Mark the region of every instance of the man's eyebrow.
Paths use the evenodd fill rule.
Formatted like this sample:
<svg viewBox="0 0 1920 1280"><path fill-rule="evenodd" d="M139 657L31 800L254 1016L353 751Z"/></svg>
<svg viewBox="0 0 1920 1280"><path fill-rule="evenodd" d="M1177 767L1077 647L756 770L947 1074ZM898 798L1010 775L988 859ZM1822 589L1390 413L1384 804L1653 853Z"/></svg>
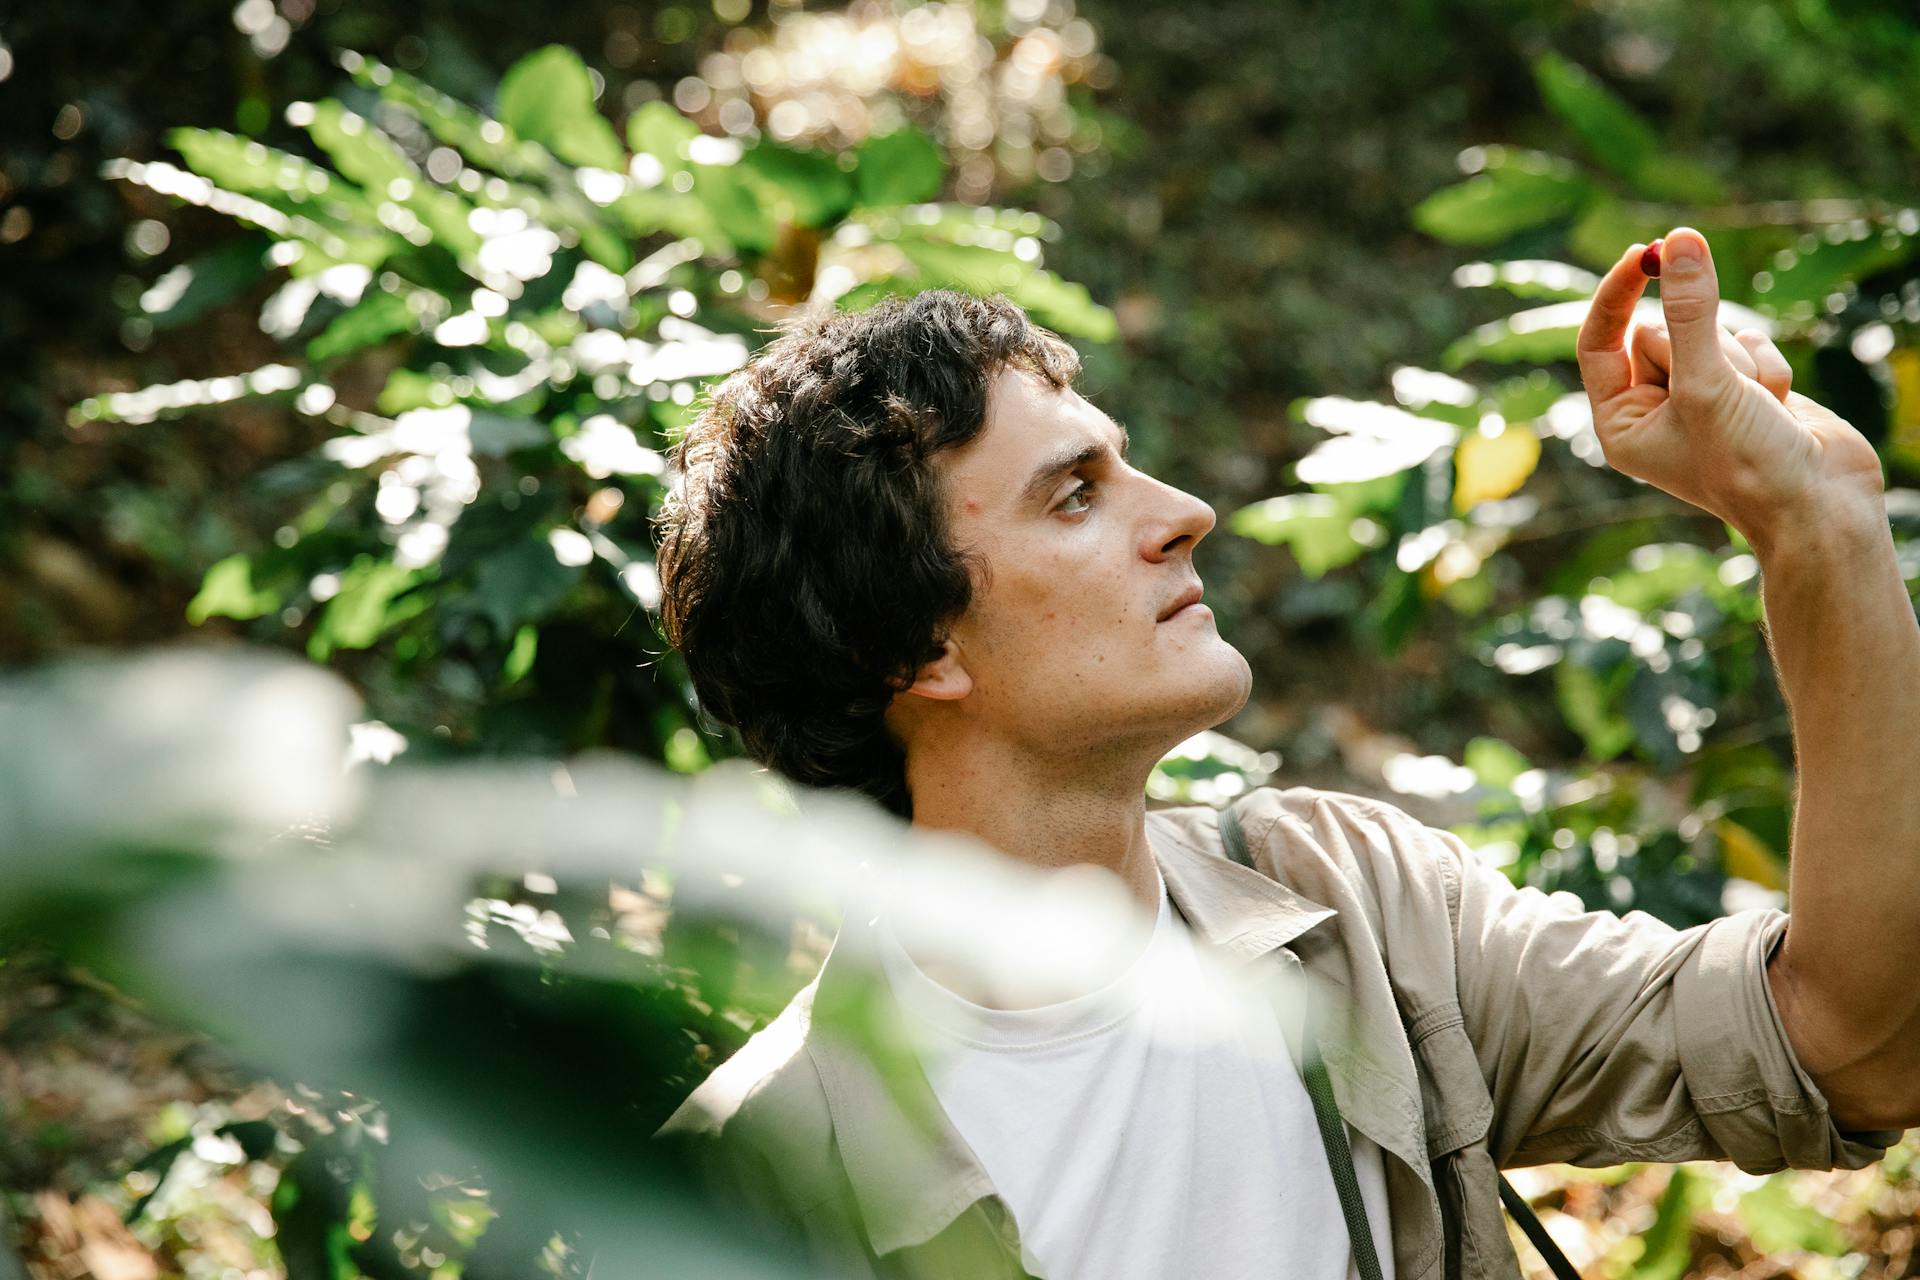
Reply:
<svg viewBox="0 0 1920 1280"><path fill-rule="evenodd" d="M1036 468L1021 492L1020 505L1029 505L1040 500L1068 473L1108 455L1110 446L1104 442L1083 442L1076 444L1069 442L1053 453ZM1130 438L1124 427L1114 423L1120 435L1119 457L1125 462L1130 449Z"/></svg>

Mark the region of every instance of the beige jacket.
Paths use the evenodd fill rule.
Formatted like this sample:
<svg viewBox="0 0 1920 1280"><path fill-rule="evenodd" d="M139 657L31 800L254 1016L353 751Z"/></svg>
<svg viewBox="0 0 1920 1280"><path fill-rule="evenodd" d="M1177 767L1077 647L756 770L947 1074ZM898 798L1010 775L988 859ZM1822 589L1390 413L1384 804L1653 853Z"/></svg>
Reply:
<svg viewBox="0 0 1920 1280"><path fill-rule="evenodd" d="M1322 1048L1342 1116L1383 1150L1397 1280L1520 1277L1498 1198L1497 1169L1555 1162L1592 1166L1721 1158L1755 1174L1795 1168L1857 1168L1880 1158L1899 1132L1842 1133L1830 1122L1826 1101L1793 1057L1765 977L1765 963L1788 927L1785 913L1755 909L1679 931L1644 913L1583 912L1569 896L1516 888L1451 834L1422 824L1390 804L1297 786L1256 790L1236 803L1257 872L1225 858L1214 810L1196 806L1149 812L1148 834L1174 906L1201 939L1234 964L1282 966L1347 1014L1322 1031ZM769 1025L695 1091L660 1132L687 1141L718 1188L761 1209L822 1274L853 1277L1023 1277L1014 1222L972 1153L944 1116L900 1029L883 980L852 960L848 920L819 976Z"/></svg>

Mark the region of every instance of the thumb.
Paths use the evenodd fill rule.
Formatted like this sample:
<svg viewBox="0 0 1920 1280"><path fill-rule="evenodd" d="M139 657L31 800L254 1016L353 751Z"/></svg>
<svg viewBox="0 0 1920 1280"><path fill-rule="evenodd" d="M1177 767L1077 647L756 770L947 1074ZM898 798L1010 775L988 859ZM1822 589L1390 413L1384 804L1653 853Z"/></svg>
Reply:
<svg viewBox="0 0 1920 1280"><path fill-rule="evenodd" d="M1695 393L1713 393L1735 376L1722 345L1718 317L1720 294L1714 264L1704 236L1693 228L1679 227L1665 237L1660 278L1662 307L1673 350L1670 385L1676 398L1685 400Z"/></svg>

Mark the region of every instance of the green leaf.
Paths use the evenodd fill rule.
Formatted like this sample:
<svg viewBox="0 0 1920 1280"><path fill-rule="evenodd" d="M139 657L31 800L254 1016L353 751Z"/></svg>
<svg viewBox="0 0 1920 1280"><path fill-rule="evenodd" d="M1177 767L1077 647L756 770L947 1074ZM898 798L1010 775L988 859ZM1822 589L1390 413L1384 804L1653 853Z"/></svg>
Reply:
<svg viewBox="0 0 1920 1280"><path fill-rule="evenodd" d="M853 202L853 182L849 175L841 170L831 156L821 152L794 149L763 141L745 151L736 168L756 181L757 190L773 218L807 227L822 227L837 221Z"/></svg>
<svg viewBox="0 0 1920 1280"><path fill-rule="evenodd" d="M427 600L417 595L396 605L397 598L422 577L423 572L363 554L344 572L338 593L328 601L309 641L308 652L316 660L323 660L339 649L363 649L372 645L389 627L421 611Z"/></svg>
<svg viewBox="0 0 1920 1280"><path fill-rule="evenodd" d="M1567 251L1576 260L1599 270L1610 269L1630 243L1651 243L1673 225L1670 219L1665 220L1642 204L1630 204L1602 195L1589 203L1567 233Z"/></svg>
<svg viewBox="0 0 1920 1280"><path fill-rule="evenodd" d="M1237 510L1229 517L1229 526L1235 533L1271 545L1288 545L1306 576L1314 579L1363 555L1368 545L1353 537L1354 516L1343 510L1339 501L1323 492L1276 496Z"/></svg>
<svg viewBox="0 0 1920 1280"><path fill-rule="evenodd" d="M1675 1166L1658 1205L1653 1225L1640 1237L1642 1252L1632 1272L1636 1280L1680 1280L1689 1270L1691 1259L1690 1239L1694 1201L1699 1199L1696 1176L1684 1167Z"/></svg>
<svg viewBox="0 0 1920 1280"><path fill-rule="evenodd" d="M1663 151L1634 177L1631 186L1646 198L1695 205L1725 204L1729 198L1727 186L1718 175L1704 165Z"/></svg>
<svg viewBox="0 0 1920 1280"><path fill-rule="evenodd" d="M502 666L501 678L503 686L512 686L525 677L531 669L537 655L538 629L531 625L522 625L515 634L511 648Z"/></svg>
<svg viewBox="0 0 1920 1280"><path fill-rule="evenodd" d="M1507 742L1491 737L1476 737L1469 742L1465 750L1463 764L1474 773L1479 782L1490 787L1509 788L1515 779L1532 767L1527 758Z"/></svg>
<svg viewBox="0 0 1920 1280"><path fill-rule="evenodd" d="M668 173L688 167L688 144L702 132L697 123L687 118L665 101L652 101L642 105L628 119L626 131L629 146L634 152L649 155L657 159Z"/></svg>
<svg viewBox="0 0 1920 1280"><path fill-rule="evenodd" d="M1485 169L1467 180L1429 195L1411 213L1416 226L1431 236L1455 244L1494 244L1519 232L1545 224L1574 212L1590 196L1591 186L1563 161L1542 154L1489 147Z"/></svg>
<svg viewBox="0 0 1920 1280"><path fill-rule="evenodd" d="M335 317L306 347L307 359L316 362L328 361L378 343L393 335L410 329L415 318L405 299L398 294L376 291L370 293L353 307Z"/></svg>
<svg viewBox="0 0 1920 1280"><path fill-rule="evenodd" d="M414 184L419 176L414 166L396 146L368 120L348 110L338 100L328 99L313 104L313 116L307 127L316 144L325 152L344 176L361 186L374 201L388 199L393 183Z"/></svg>
<svg viewBox="0 0 1920 1280"><path fill-rule="evenodd" d="M141 309L157 331L172 329L196 320L201 314L242 294L266 274L267 238L254 234L249 234L173 267L141 295Z"/></svg>
<svg viewBox="0 0 1920 1280"><path fill-rule="evenodd" d="M722 234L737 248L749 253L761 253L773 246L777 232L777 224L760 193L735 166L691 165L694 176L693 194L705 208Z"/></svg>
<svg viewBox="0 0 1920 1280"><path fill-rule="evenodd" d="M1634 735L1630 722L1616 708L1619 679L1604 682L1597 672L1577 662L1563 661L1555 667L1555 689L1557 705L1568 724L1582 736L1589 758L1596 763L1613 759L1632 743ZM1616 674L1631 675L1631 664L1622 663Z"/></svg>
<svg viewBox="0 0 1920 1280"><path fill-rule="evenodd" d="M347 1194L332 1175L323 1151L310 1150L295 1158L283 1172L270 1201L275 1224L274 1238L289 1280L356 1280L359 1274L350 1257L352 1247Z"/></svg>
<svg viewBox="0 0 1920 1280"><path fill-rule="evenodd" d="M1481 326L1451 343L1442 354L1441 365L1448 370L1457 370L1474 361L1540 364L1575 358L1578 333L1588 311L1588 301L1557 303L1525 310Z"/></svg>
<svg viewBox="0 0 1920 1280"><path fill-rule="evenodd" d="M1489 392L1497 411L1510 423L1528 422L1540 417L1566 393L1559 381L1544 369L1535 369L1524 375L1507 378L1494 385Z"/></svg>
<svg viewBox="0 0 1920 1280"><path fill-rule="evenodd" d="M313 104L313 117L307 127L316 144L322 148L345 176L360 184L373 204L394 203L409 209L451 252L476 253L482 242L467 220L471 208L461 197L432 185L390 138L367 119L349 111L336 100L329 99Z"/></svg>
<svg viewBox="0 0 1920 1280"><path fill-rule="evenodd" d="M1823 308L1826 297L1850 284L1908 262L1920 245L1920 239L1889 229L1859 237L1838 240L1823 239L1812 251L1783 250L1778 254L1766 288L1757 291L1758 305L1779 311L1803 301ZM1829 228L1829 234L1844 232L1844 228Z"/></svg>
<svg viewBox="0 0 1920 1280"><path fill-rule="evenodd" d="M1576 266L1549 260L1522 259L1500 262L1470 262L1456 269L1452 276L1455 286L1463 288L1499 288L1520 298L1565 301L1590 298L1598 287L1601 277Z"/></svg>
<svg viewBox="0 0 1920 1280"><path fill-rule="evenodd" d="M518 60L502 79L497 99L498 118L520 136L538 141L569 162L618 172L624 168L625 153L609 122L596 110L591 74L573 49L551 44Z"/></svg>
<svg viewBox="0 0 1920 1280"><path fill-rule="evenodd" d="M903 237L894 243L924 277L919 287L947 287L978 294L1007 293L1018 287L1033 268L1015 256L1010 250L971 244L960 244L918 237Z"/></svg>
<svg viewBox="0 0 1920 1280"><path fill-rule="evenodd" d="M937 199L944 176L945 164L938 146L923 132L915 128L905 127L884 135L870 137L858 147L854 180L860 204L867 206L885 206L925 202Z"/></svg>
<svg viewBox="0 0 1920 1280"><path fill-rule="evenodd" d="M1110 342L1118 335L1117 321L1110 309L1094 301L1085 286L1065 279L1049 271L1035 268L1029 271L1008 293L1012 301L1029 311L1040 323L1052 329L1096 342Z"/></svg>
<svg viewBox="0 0 1920 1280"><path fill-rule="evenodd" d="M551 444L553 440L552 430L541 422L531 419L481 411L473 413L468 428L468 438L474 452L483 456L502 457L519 450Z"/></svg>
<svg viewBox="0 0 1920 1280"><path fill-rule="evenodd" d="M1837 1258L1848 1252L1849 1244L1845 1233L1828 1217L1793 1196L1791 1179L1776 1174L1759 1186L1741 1196L1738 1202L1739 1216L1746 1225L1755 1246L1769 1255L1808 1252Z"/></svg>
<svg viewBox="0 0 1920 1280"><path fill-rule="evenodd" d="M224 189L260 197L280 207L290 208L310 202L320 206L334 206L343 214L371 223L375 216L365 194L329 170L306 159L224 131L194 128L175 128L166 134L167 143L181 153L189 168Z"/></svg>
<svg viewBox="0 0 1920 1280"><path fill-rule="evenodd" d="M1716 554L1696 544L1644 542L1630 550L1627 565L1605 575L1605 582L1589 589L1641 614L1672 605L1683 594L1696 590L1716 602L1735 592L1719 579L1720 559Z"/></svg>
<svg viewBox="0 0 1920 1280"><path fill-rule="evenodd" d="M255 589L251 580L252 566L247 555L236 553L217 562L206 571L199 591L186 607L186 618L190 624L199 625L216 616L247 620L262 616L278 607L281 601L276 593Z"/></svg>
<svg viewBox="0 0 1920 1280"><path fill-rule="evenodd" d="M539 621L558 608L583 573L581 566L560 565L545 538L527 538L483 560L474 576L474 603L495 629L495 634L502 638L514 635L523 623Z"/></svg>
<svg viewBox="0 0 1920 1280"><path fill-rule="evenodd" d="M1535 59L1533 67L1536 82L1547 105L1564 121L1600 165L1625 179L1635 179L1660 152L1660 140L1654 128L1634 109L1586 69L1550 51Z"/></svg>
<svg viewBox="0 0 1920 1280"><path fill-rule="evenodd" d="M509 177L542 178L553 168L551 152L537 143L519 137L511 129L405 73L357 53L347 53L341 61L357 83L378 93L383 100L405 109L421 121L435 138L455 148L470 162Z"/></svg>
<svg viewBox="0 0 1920 1280"><path fill-rule="evenodd" d="M376 407L380 413L395 416L412 409L448 407L456 401L449 379L424 372L401 368L391 371L376 400Z"/></svg>

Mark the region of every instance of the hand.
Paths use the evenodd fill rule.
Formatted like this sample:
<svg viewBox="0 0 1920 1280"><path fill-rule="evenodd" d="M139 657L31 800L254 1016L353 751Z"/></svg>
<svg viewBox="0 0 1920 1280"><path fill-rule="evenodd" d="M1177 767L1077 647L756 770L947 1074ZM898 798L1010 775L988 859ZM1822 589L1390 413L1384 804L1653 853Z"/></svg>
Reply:
<svg viewBox="0 0 1920 1280"><path fill-rule="evenodd" d="M1754 329L1730 337L1720 326L1717 276L1703 235L1683 226L1666 238L1661 276L1663 324L1641 323L1625 341L1648 277L1639 269L1643 245L1632 245L1601 281L1578 339L1577 356L1600 444L1609 465L1721 517L1754 543L1832 513L1833 505L1880 501L1884 486L1879 459L1871 444L1846 421L1791 388L1791 368L1768 336Z"/></svg>

